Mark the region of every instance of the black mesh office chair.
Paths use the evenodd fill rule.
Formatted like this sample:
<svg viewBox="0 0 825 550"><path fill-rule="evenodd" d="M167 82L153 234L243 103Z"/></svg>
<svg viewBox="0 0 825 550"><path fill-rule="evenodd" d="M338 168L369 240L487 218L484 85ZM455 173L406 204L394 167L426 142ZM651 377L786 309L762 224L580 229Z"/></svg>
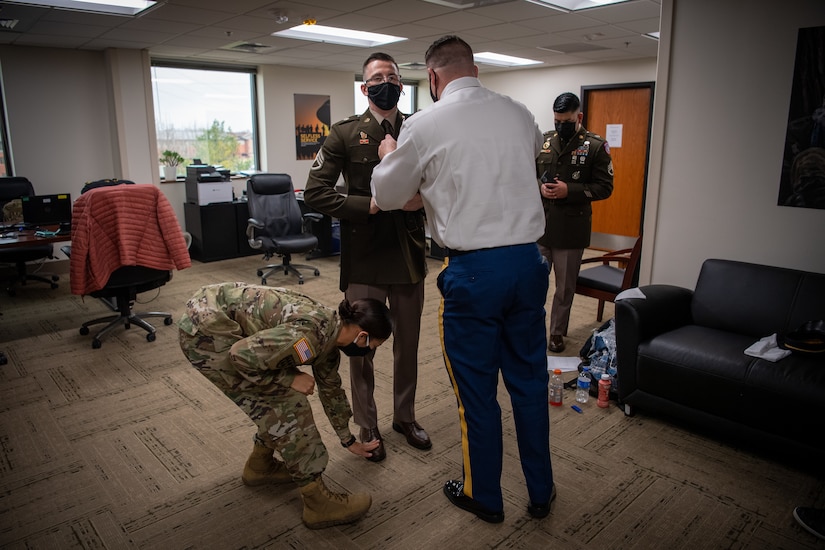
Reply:
<svg viewBox="0 0 825 550"><path fill-rule="evenodd" d="M142 328L147 332L146 340L152 343L156 338L156 329L144 319L152 317L162 317L164 325L171 325L173 321L171 314L167 312L152 311L148 312L135 312L132 308L138 294L164 286L172 277L172 272L168 270L160 270L139 266L123 266L112 273L105 287L89 294L94 297L105 299L114 299L107 304L115 308L118 313L91 320L83 323L78 331L82 335L88 335L90 331L89 327L96 324L107 323L92 339L92 347L97 350L102 344L102 338L117 327L122 326L127 329L133 324Z"/></svg>
<svg viewBox="0 0 825 550"><path fill-rule="evenodd" d="M27 272L27 262L49 259L53 257L53 244L35 244L30 246L7 248L0 248L0 263L15 264L15 275L8 279L7 293L14 296L16 285L24 285L29 281L35 280L49 284L53 290L59 286L55 283L60 279L56 274L46 277ZM24 196L35 196L33 184L26 177L0 177L0 213L12 210L11 206L6 208L7 204ZM0 217L5 225L14 222L22 222L22 214L18 213L10 216L17 219L7 219L5 214Z"/></svg>
<svg viewBox="0 0 825 550"><path fill-rule="evenodd" d="M261 283L265 285L268 277L275 271L283 270L284 274L293 273L298 277L298 283L303 285L304 279L298 268L312 269L315 276L321 275L319 270L313 266L291 263L291 254L309 252L318 247L318 238L307 230L306 224L321 220L323 215L316 213L307 213L302 215L295 193L290 176L286 174L256 174L247 181L247 194L250 217L248 221L247 234L250 246L264 251L266 261L274 255L283 257L282 264L270 264L258 270L257 274L261 279Z"/></svg>

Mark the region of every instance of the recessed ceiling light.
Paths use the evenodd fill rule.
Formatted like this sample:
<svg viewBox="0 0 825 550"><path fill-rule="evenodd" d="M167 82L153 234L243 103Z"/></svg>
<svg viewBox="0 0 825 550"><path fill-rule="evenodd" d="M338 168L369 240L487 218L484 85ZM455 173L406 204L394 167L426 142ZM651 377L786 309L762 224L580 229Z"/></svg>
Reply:
<svg viewBox="0 0 825 550"><path fill-rule="evenodd" d="M112 15L135 16L156 5L157 1L149 0L38 0L27 0L23 1L9 0L8 3L43 6L59 9L99 13L103 13Z"/></svg>
<svg viewBox="0 0 825 550"><path fill-rule="evenodd" d="M303 24L281 31L272 33L272 36L282 37L361 47L373 47L406 40L406 38L376 33L324 26L315 24Z"/></svg>
<svg viewBox="0 0 825 550"><path fill-rule="evenodd" d="M625 2L629 0L526 0L529 2L560 11L576 11L612 4Z"/></svg>
<svg viewBox="0 0 825 550"><path fill-rule="evenodd" d="M474 53L474 60L481 63L499 66L525 66L543 63L540 61L522 58L489 52Z"/></svg>
<svg viewBox="0 0 825 550"><path fill-rule="evenodd" d="M659 30L654 32L652 32L643 34L643 36L657 40L659 40L660 34Z"/></svg>

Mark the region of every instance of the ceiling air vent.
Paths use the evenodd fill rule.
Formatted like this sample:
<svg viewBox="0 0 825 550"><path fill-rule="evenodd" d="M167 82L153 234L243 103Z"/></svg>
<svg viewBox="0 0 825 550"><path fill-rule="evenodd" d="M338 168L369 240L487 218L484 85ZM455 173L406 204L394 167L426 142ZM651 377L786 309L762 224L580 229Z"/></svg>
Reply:
<svg viewBox="0 0 825 550"><path fill-rule="evenodd" d="M607 50L608 48L588 43L570 43L568 44L564 44L549 46L539 46L538 49L550 52L562 54L571 54Z"/></svg>
<svg viewBox="0 0 825 550"><path fill-rule="evenodd" d="M273 46L257 43L242 41L238 41L221 47L220 49L248 53L261 53L267 50L273 49Z"/></svg>
<svg viewBox="0 0 825 550"><path fill-rule="evenodd" d="M426 69L426 64L422 62L416 61L414 62L403 63L399 64L399 69L416 70L422 70Z"/></svg>
<svg viewBox="0 0 825 550"><path fill-rule="evenodd" d="M423 0L426 2L452 8L459 9L483 7L510 2L514 0Z"/></svg>
<svg viewBox="0 0 825 550"><path fill-rule="evenodd" d="M12 19L4 18L0 20L0 30L13 30L15 26L19 23L19 19Z"/></svg>

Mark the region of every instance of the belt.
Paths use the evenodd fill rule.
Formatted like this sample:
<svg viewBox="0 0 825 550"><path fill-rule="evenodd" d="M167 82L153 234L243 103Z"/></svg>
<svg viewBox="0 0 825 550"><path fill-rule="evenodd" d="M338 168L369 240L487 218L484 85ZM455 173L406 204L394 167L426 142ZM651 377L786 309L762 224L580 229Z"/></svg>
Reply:
<svg viewBox="0 0 825 550"><path fill-rule="evenodd" d="M458 250L447 248L445 248L445 253L447 257L457 257L466 255L478 252L486 251L490 251L505 248L509 248L515 246L521 246L519 245L502 245L504 246L482 248L478 249L468 250Z"/></svg>
<svg viewBox="0 0 825 550"><path fill-rule="evenodd" d="M445 248L445 255L448 257L456 257L461 256L475 252L477 250L458 250L447 248Z"/></svg>
<svg viewBox="0 0 825 550"><path fill-rule="evenodd" d="M500 248L508 248L512 245L507 245L503 246L492 246L488 248L477 248L474 250L454 250L450 248L445 249L446 254L451 258L455 258L459 256L465 256L468 254L474 254L477 252L485 252L489 250L497 250Z"/></svg>

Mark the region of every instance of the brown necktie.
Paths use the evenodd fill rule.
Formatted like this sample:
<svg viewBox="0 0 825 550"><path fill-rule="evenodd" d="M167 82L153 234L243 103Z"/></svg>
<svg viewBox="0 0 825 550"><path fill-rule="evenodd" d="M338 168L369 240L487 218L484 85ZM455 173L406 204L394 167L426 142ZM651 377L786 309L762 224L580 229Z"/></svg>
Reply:
<svg viewBox="0 0 825 550"><path fill-rule="evenodd" d="M394 137L395 137L392 124L390 123L388 119L384 119L381 124L385 132L385 134L388 134Z"/></svg>

